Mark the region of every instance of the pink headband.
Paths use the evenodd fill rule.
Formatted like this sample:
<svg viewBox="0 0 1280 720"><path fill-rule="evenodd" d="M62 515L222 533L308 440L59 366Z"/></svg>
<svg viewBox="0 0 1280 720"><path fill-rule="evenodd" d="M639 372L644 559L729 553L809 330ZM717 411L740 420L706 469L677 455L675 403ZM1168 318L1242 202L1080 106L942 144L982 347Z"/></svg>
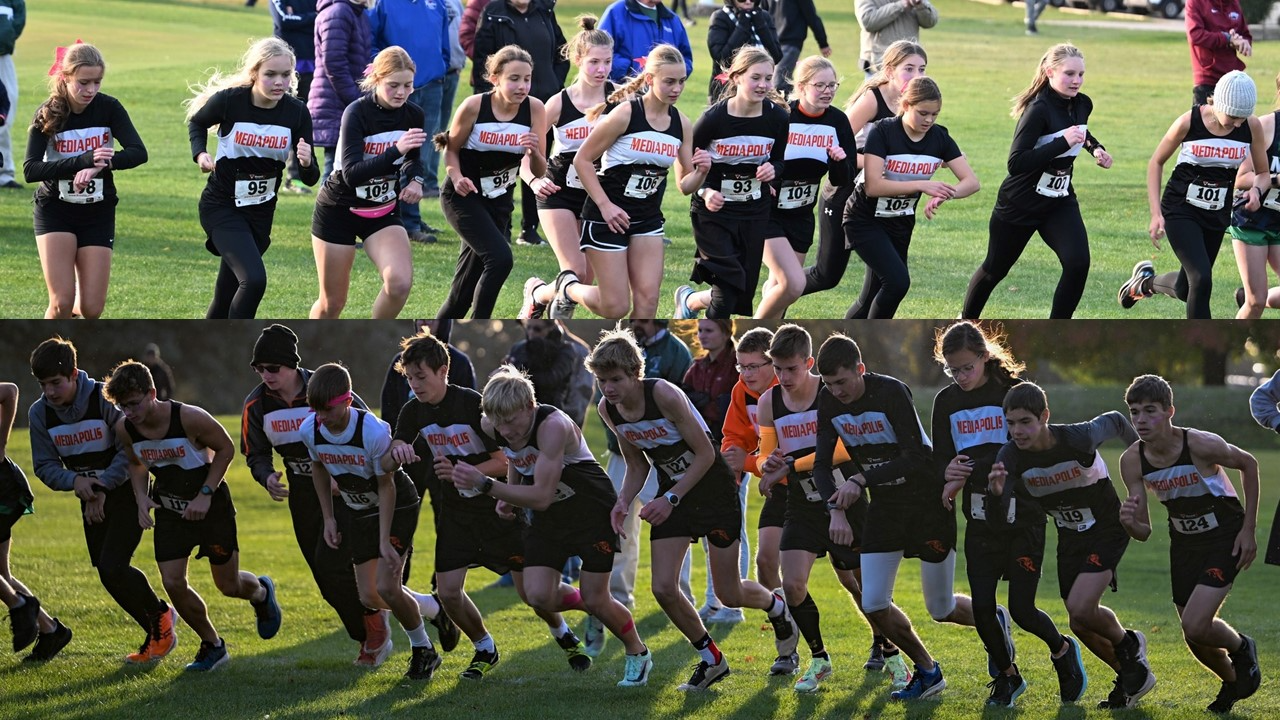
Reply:
<svg viewBox="0 0 1280 720"><path fill-rule="evenodd" d="M331 399L326 405L328 407L336 407L345 403L352 399L352 395L351 391L347 391L347 392Z"/></svg>

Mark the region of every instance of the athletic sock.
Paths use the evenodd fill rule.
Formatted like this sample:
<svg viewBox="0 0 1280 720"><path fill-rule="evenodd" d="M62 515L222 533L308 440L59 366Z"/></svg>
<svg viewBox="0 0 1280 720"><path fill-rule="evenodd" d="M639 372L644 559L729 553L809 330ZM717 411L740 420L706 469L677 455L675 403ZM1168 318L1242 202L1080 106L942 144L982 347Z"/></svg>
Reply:
<svg viewBox="0 0 1280 720"><path fill-rule="evenodd" d="M829 653L824 649L826 648L822 648L817 651L813 652L813 659L829 659Z"/></svg>
<svg viewBox="0 0 1280 720"><path fill-rule="evenodd" d="M404 586L404 590L415 599L418 605L421 616L430 620L435 618L439 615L440 609L440 605L436 599L430 594L422 594Z"/></svg>
<svg viewBox="0 0 1280 720"><path fill-rule="evenodd" d="M496 651L496 646L492 637L490 634L487 633L479 640L472 643L476 651L491 654Z"/></svg>
<svg viewBox="0 0 1280 720"><path fill-rule="evenodd" d="M786 603L776 595L771 595L772 601L767 611L768 618L776 618L782 616L786 608Z"/></svg>
<svg viewBox="0 0 1280 720"><path fill-rule="evenodd" d="M810 650L816 655L824 646L820 626L820 615L819 610L811 595L807 593L803 601L797 605L790 606L791 613L802 636L805 640Z"/></svg>
<svg viewBox="0 0 1280 720"><path fill-rule="evenodd" d="M693 647L698 651L703 661L711 665L717 665L721 662L722 654L709 634L705 634L701 639L692 643Z"/></svg>
<svg viewBox="0 0 1280 720"><path fill-rule="evenodd" d="M873 635L873 644L880 648L883 656L887 658L899 654L899 650L895 644L882 635Z"/></svg>
<svg viewBox="0 0 1280 720"><path fill-rule="evenodd" d="M426 623L420 621L418 626L412 630L406 628L405 631L409 638L412 647L432 647L431 641L425 629Z"/></svg>
<svg viewBox="0 0 1280 720"><path fill-rule="evenodd" d="M558 640L562 638L571 631L567 623L562 617L560 625L555 628L549 628L552 635L553 639Z"/></svg>
<svg viewBox="0 0 1280 720"><path fill-rule="evenodd" d="M1064 656L1070 649L1070 644L1065 635L1060 637L1062 645L1059 650L1051 654L1051 659L1058 659Z"/></svg>

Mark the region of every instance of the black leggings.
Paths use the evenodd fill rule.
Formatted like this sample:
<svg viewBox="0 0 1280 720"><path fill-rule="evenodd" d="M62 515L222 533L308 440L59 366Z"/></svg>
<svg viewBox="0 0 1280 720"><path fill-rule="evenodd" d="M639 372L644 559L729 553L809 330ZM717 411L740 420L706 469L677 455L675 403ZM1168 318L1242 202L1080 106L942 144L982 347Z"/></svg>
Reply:
<svg viewBox="0 0 1280 720"><path fill-rule="evenodd" d="M1004 634L996 617L996 594L1000 578L1000 570L975 567L973 563L968 563L968 574L975 625L980 638L999 669L1007 668L1012 662L1004 643ZM1024 630L1040 638L1053 654L1062 648L1062 635L1050 617L1036 606L1035 601L1040 575L1016 573L1010 577L1008 585L1008 608L1013 621Z"/></svg>
<svg viewBox="0 0 1280 720"><path fill-rule="evenodd" d="M1192 218L1176 215L1165 219L1165 228L1169 244L1183 267L1176 273L1167 273L1157 277L1153 285L1154 290L1186 302L1186 317L1190 319L1207 319L1211 317L1210 302L1212 287L1212 269L1222 245L1225 227L1208 227Z"/></svg>
<svg viewBox="0 0 1280 720"><path fill-rule="evenodd" d="M265 293L267 282L266 270L262 258L270 244L271 223L269 214L264 224L262 217L252 217L235 209L215 208L208 211L201 207L202 221L210 242L219 255L221 260L214 288L214 294L206 315L206 319L252 319Z"/></svg>
<svg viewBox="0 0 1280 720"><path fill-rule="evenodd" d="M845 205L852 191L852 185L836 187L835 193L828 196L825 192L819 200L817 225L819 240L815 264L805 269L806 279L803 296L834 288L839 284L846 270L852 251L846 245L845 234L842 225Z"/></svg>
<svg viewBox="0 0 1280 720"><path fill-rule="evenodd" d="M104 506L105 520L94 524L84 524L84 533L91 563L96 568L101 583L111 597L143 630L151 631L150 619L162 606L144 573L131 565L132 557L141 540L142 529L137 521L138 513L136 499L131 485L127 482L107 493Z"/></svg>
<svg viewBox="0 0 1280 720"><path fill-rule="evenodd" d="M368 613L360 600L353 569L349 542L334 550L323 539L323 515L310 477L300 478L292 476L288 477L290 489L288 503L296 540L300 551L308 565L323 598L337 613L351 639L362 642L366 639L364 616ZM335 507L335 512L342 513L342 509Z"/></svg>
<svg viewBox="0 0 1280 720"><path fill-rule="evenodd" d="M867 266L861 293L858 299L846 312L846 319L891 319L910 288L911 281L907 265L908 252L911 236L891 237L881 224L874 222L855 225L844 225L848 242L853 244L855 232L858 240L854 250Z"/></svg>
<svg viewBox="0 0 1280 720"><path fill-rule="evenodd" d="M446 182L441 194L441 204L446 219L458 234L462 241L450 292L437 314L437 319L462 319L471 309L473 319L487 319L491 317L500 292L513 267L513 258L509 240L513 202L511 191L496 199L485 198L477 191L464 196L457 195L451 182Z"/></svg>
<svg viewBox="0 0 1280 720"><path fill-rule="evenodd" d="M993 213L989 223L989 241L987 255L972 277L965 298L962 314L965 319L978 319L996 286L1006 277L1025 249L1032 235L1038 231L1042 239L1058 257L1062 271L1054 296L1050 315L1050 319L1066 319L1071 318L1083 294L1090 267L1090 256L1087 233L1076 203L1062 203L1044 217L1038 225L1016 225L1001 220Z"/></svg>

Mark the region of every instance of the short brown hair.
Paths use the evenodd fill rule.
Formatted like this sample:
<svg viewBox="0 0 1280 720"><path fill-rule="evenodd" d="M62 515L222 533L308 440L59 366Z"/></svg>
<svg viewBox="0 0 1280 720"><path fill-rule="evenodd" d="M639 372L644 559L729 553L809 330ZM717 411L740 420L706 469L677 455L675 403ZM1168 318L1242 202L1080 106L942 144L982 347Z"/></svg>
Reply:
<svg viewBox="0 0 1280 720"><path fill-rule="evenodd" d="M1162 376L1151 374L1145 374L1135 378L1126 390L1125 396L1126 404L1149 402L1161 404L1167 409L1173 406L1173 392L1169 383Z"/></svg>
<svg viewBox="0 0 1280 720"><path fill-rule="evenodd" d="M405 374L405 367L422 363L435 372L442 367L448 368L450 364L450 358L447 345L438 338L425 331L417 335L403 339L400 345L401 349L401 356L395 367L400 374Z"/></svg>
<svg viewBox="0 0 1280 720"><path fill-rule="evenodd" d="M834 333L823 342L817 354L816 363L820 375L834 375L843 368L855 371L862 360L860 350L855 341L847 336L840 333Z"/></svg>
<svg viewBox="0 0 1280 720"><path fill-rule="evenodd" d="M307 384L307 402L310 407L317 410L327 408L334 399L346 393L350 392L352 388L350 375L346 368L336 363L327 363L317 368L312 374Z"/></svg>
<svg viewBox="0 0 1280 720"><path fill-rule="evenodd" d="M812 354L812 340L810 334L803 328L796 324L788 323L778 328L773 336L768 353L771 359L790 358L798 357L808 359Z"/></svg>
<svg viewBox="0 0 1280 720"><path fill-rule="evenodd" d="M37 380L57 376L71 377L77 369L77 351L72 341L55 336L44 341L37 346L30 356L30 365L32 374Z"/></svg>
<svg viewBox="0 0 1280 720"><path fill-rule="evenodd" d="M1048 409L1047 396L1041 387L1031 382L1023 382L1010 388L1006 394L1002 404L1003 411L1007 414L1013 410L1020 409L1039 417Z"/></svg>
<svg viewBox="0 0 1280 720"><path fill-rule="evenodd" d="M749 330L740 338L735 350L740 353L751 353L768 354L773 337L773 333L768 327L757 327Z"/></svg>
<svg viewBox="0 0 1280 720"><path fill-rule="evenodd" d="M114 367L109 373L103 392L107 400L114 403L118 403L126 398L146 393L154 389L154 381L149 369L141 363L131 359L122 362Z"/></svg>
<svg viewBox="0 0 1280 720"><path fill-rule="evenodd" d="M595 375L612 370L621 370L624 374L639 379L643 377L644 367L644 358L633 333L623 329L616 329L604 333L585 361L588 371Z"/></svg>

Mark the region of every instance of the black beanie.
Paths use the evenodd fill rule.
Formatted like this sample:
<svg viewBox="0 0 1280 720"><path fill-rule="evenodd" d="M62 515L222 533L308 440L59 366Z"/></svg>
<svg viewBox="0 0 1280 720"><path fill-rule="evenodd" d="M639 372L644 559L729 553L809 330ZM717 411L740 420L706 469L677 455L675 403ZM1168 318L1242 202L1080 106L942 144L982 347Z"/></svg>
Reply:
<svg viewBox="0 0 1280 720"><path fill-rule="evenodd" d="M300 358L297 352L297 336L292 330L285 326L278 324L273 324L263 330L254 347L251 364L255 365L264 364L277 364L296 369L300 363Z"/></svg>

